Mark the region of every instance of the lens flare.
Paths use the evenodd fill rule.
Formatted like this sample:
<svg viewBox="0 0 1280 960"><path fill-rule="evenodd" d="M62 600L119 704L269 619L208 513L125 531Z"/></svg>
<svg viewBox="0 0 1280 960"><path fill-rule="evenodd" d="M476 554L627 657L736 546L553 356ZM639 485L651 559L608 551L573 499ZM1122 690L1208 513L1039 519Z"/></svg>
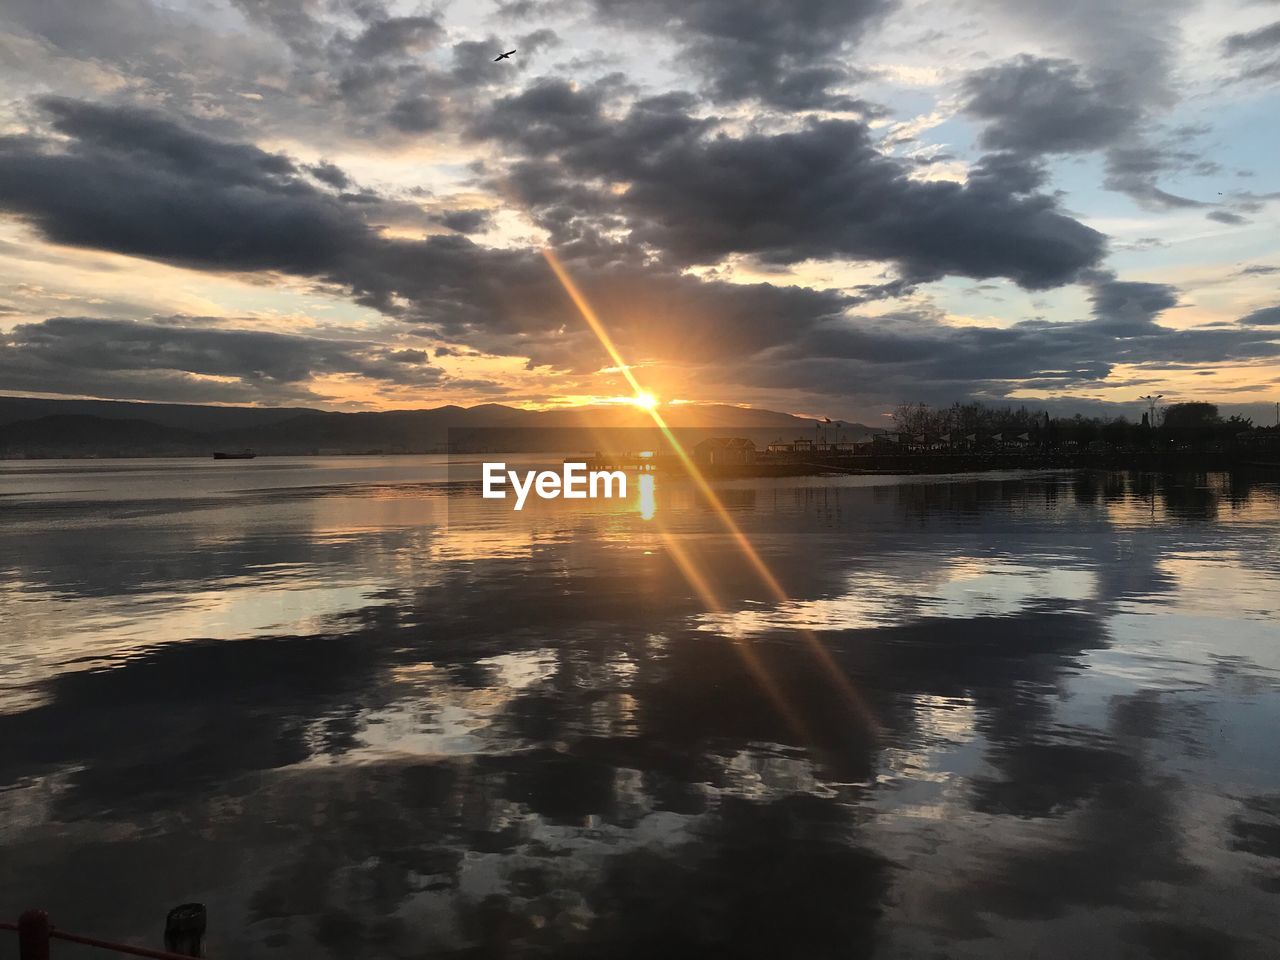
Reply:
<svg viewBox="0 0 1280 960"><path fill-rule="evenodd" d="M787 602L789 598L785 590L745 535L660 413L655 402L652 407L636 404L647 411L679 460L748 563L778 603ZM544 248L543 256L581 315L633 390L633 397L652 396L640 383L631 367L625 361L604 324L553 251ZM879 726L864 700L818 636L811 631L805 630L800 633L808 647L848 705L868 729L876 732ZM691 572L704 582L697 570L686 570L686 577Z"/></svg>

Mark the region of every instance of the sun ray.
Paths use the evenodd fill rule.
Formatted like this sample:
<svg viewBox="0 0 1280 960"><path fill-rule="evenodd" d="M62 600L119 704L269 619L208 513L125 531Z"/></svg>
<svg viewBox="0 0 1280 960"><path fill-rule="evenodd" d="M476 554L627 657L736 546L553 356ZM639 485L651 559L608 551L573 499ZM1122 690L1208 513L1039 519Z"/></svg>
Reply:
<svg viewBox="0 0 1280 960"><path fill-rule="evenodd" d="M646 410L695 484L754 571L778 603L786 603L790 597L733 518L692 458L663 418L655 403L653 407L639 406ZM601 319L552 250L543 248L543 255L562 286L617 368L627 380L635 397L652 396L639 381L631 367L625 360ZM871 730L878 729L878 724L866 703L820 638L811 631L800 631L803 639L850 707Z"/></svg>

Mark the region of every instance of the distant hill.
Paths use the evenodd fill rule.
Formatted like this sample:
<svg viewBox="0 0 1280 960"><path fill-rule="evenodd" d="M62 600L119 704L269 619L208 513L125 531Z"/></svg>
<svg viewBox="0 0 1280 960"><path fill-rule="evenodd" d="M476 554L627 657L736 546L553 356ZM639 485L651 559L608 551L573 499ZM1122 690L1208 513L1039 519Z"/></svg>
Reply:
<svg viewBox="0 0 1280 960"><path fill-rule="evenodd" d="M0 425L0 453L6 450L49 451L77 450L86 455L112 456L124 451L145 449L161 453L179 454L202 449L206 442L205 435L141 420L110 420L89 415L56 414Z"/></svg>
<svg viewBox="0 0 1280 960"><path fill-rule="evenodd" d="M155 403L103 400L57 399L0 396L0 427L13 422L55 415L80 415L119 420L146 420L159 425L204 432L229 429L276 422L311 411L307 408L248 407Z"/></svg>
<svg viewBox="0 0 1280 960"><path fill-rule="evenodd" d="M0 397L0 457L151 456L209 456L214 450L249 448L262 455L333 453L505 452L604 449L636 449L660 444L660 434L647 412L625 405L531 411L491 403L468 408L453 405L423 410L339 413L297 408L256 408ZM710 435L748 436L758 444L816 434L816 421L779 412L714 404L685 404L662 408L662 417L689 443ZM855 439L875 431L859 423L841 426L840 435Z"/></svg>

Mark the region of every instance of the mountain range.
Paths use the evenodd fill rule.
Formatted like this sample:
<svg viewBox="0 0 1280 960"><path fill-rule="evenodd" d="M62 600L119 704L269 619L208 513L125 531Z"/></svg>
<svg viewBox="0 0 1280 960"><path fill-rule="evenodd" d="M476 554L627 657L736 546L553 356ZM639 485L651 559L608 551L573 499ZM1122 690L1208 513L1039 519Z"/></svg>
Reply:
<svg viewBox="0 0 1280 960"><path fill-rule="evenodd" d="M646 411L623 404L531 411L498 404L373 412L341 413L302 408L274 408L162 404L120 401L0 397L0 457L208 456L215 451L248 449L260 455L459 452L501 452L640 448L660 442L652 419ZM680 404L661 408L662 418L687 441L713 435L745 436L762 445L774 440L813 436L824 427L816 420L768 410L721 404ZM831 437L859 438L875 431L861 423L827 427Z"/></svg>

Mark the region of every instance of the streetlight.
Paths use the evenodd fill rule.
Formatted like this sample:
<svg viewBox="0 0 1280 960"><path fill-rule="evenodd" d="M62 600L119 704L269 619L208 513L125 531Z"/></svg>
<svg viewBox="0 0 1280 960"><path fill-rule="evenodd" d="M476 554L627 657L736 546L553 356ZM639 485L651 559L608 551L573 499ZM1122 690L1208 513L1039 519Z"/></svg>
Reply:
<svg viewBox="0 0 1280 960"><path fill-rule="evenodd" d="M1156 408L1158 401L1164 397L1161 393L1157 395L1146 395L1139 398L1140 400L1148 403L1149 407L1149 423L1151 427L1155 427L1155 422Z"/></svg>

